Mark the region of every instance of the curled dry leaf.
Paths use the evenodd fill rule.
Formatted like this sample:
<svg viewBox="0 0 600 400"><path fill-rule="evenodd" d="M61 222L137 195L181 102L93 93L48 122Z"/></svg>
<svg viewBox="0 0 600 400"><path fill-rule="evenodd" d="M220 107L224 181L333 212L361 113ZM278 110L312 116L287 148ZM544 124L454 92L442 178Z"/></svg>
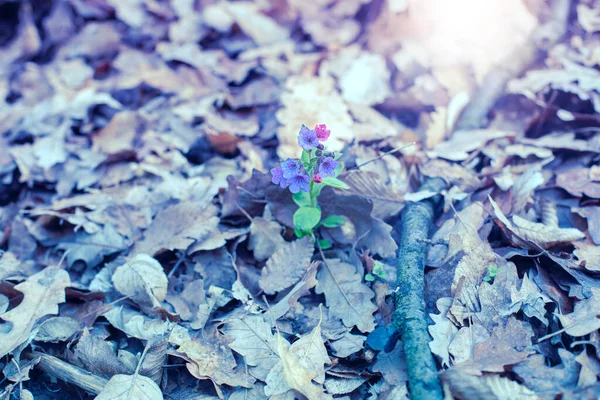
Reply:
<svg viewBox="0 0 600 400"><path fill-rule="evenodd" d="M310 400L330 399L331 397L323 392L322 384L325 380L324 364L331 363L321 335L321 329L320 324L310 332L289 346L279 333L277 350L281 361L273 367L266 379L265 395L269 396L282 395L292 389L304 395ZM316 385L311 382L314 380L322 385Z"/></svg>
<svg viewBox="0 0 600 400"><path fill-rule="evenodd" d="M559 244L571 243L577 240L585 238L585 234L575 228L560 228L530 221L516 215L512 216L512 222L508 219L494 200L489 196L490 204L491 202L495 214L505 232L515 244L534 249L546 249Z"/></svg>
<svg viewBox="0 0 600 400"><path fill-rule="evenodd" d="M144 376L146 376L153 380L157 385L161 384L163 373L163 367L166 363L168 342L167 337L163 337L153 343L149 344L144 358L140 367L139 373Z"/></svg>
<svg viewBox="0 0 600 400"><path fill-rule="evenodd" d="M442 298L437 300L437 307L441 314L429 314L434 322L434 324L428 327L429 332L433 340L429 343L432 353L438 356L441 360L443 367L448 367L450 364L450 360L449 347L457 333L458 329L446 315L453 303L453 299L449 298Z"/></svg>
<svg viewBox="0 0 600 400"><path fill-rule="evenodd" d="M377 310L377 306L371 301L376 295L369 287L362 283L362 277L356 270L355 266L337 259L328 259L322 265L317 277L318 283L316 287L316 293L323 293L330 311L330 315L341 319L346 327L351 328L355 326L362 332L371 332L375 327L374 318L373 313Z"/></svg>
<svg viewBox="0 0 600 400"><path fill-rule="evenodd" d="M139 400L162 400L163 396L160 387L148 377L137 374L129 375L118 374L112 377L103 389L94 400L130 400L134 399Z"/></svg>
<svg viewBox="0 0 600 400"><path fill-rule="evenodd" d="M242 386L243 387L252 387L253 380L242 370L236 369L237 365L231 350L228 346L230 340L225 336L220 333L213 327L204 330L202 334L186 340L178 347L176 355L182 356L188 361L187 368L190 373L197 379L209 379L216 385L220 385L225 384L234 387Z"/></svg>
<svg viewBox="0 0 600 400"><path fill-rule="evenodd" d="M114 273L112 278L115 288L121 293L130 297L141 306L152 308L159 307L161 303L166 297L168 280L161 265L157 260L146 254L137 254L133 258L117 268Z"/></svg>
<svg viewBox="0 0 600 400"><path fill-rule="evenodd" d="M0 335L0 356L3 357L28 340L37 321L44 316L58 314L58 304L65 302L65 290L71 283L67 272L57 267L48 267L14 287L15 290L23 294L23 300L18 306L2 314L5 327Z"/></svg>
<svg viewBox="0 0 600 400"><path fill-rule="evenodd" d="M314 245L311 237L307 236L303 238L287 244L272 255L267 262L263 269L258 283L265 293L272 294L292 286L300 280L309 268L311 258L314 252Z"/></svg>

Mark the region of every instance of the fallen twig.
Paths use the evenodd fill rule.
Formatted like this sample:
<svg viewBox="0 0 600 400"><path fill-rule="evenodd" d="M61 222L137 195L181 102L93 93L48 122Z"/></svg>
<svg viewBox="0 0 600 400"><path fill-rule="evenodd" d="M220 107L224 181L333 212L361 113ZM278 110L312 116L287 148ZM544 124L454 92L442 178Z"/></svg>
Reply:
<svg viewBox="0 0 600 400"><path fill-rule="evenodd" d="M399 331L404 348L408 370L408 378L410 395L413 400L427 399L434 400L443 398L442 391L439 380L436 365L428 344L431 339L427 330L427 317L424 299L424 260L429 232L433 223L435 210L442 197L438 195L418 202L408 204L404 209L398 228L401 237L398 254L397 275L397 287L395 293L395 310L392 321ZM440 178L427 178L420 189L438 192L446 187L445 181Z"/></svg>
<svg viewBox="0 0 600 400"><path fill-rule="evenodd" d="M39 362L37 365L40 369L52 376L64 381L75 385L93 394L99 394L108 381L107 379L97 376L80 368L67 363L53 356L39 352L35 352L24 353L22 357L29 359L34 359L39 358Z"/></svg>

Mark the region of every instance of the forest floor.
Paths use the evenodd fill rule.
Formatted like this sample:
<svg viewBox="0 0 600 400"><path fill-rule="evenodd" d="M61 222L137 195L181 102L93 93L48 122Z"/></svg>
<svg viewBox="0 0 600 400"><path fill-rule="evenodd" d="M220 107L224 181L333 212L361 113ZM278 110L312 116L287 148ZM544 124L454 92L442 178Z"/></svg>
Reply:
<svg viewBox="0 0 600 400"><path fill-rule="evenodd" d="M428 241L423 239L425 272L424 308L437 380L449 399L599 399L600 395L600 2L594 0L456 0L279 0L229 1L195 0L18 0L0 2L0 338L1 399L404 399L413 391L403 343L392 322L397 281L398 243L412 233L400 231L402 211L407 205L439 202ZM329 222L298 231L298 198L287 188L272 183L272 171L283 160L300 156L299 131L323 123L331 133L325 144L337 159L339 176L318 195L319 214ZM420 190L421 183L443 177L444 189Z"/></svg>

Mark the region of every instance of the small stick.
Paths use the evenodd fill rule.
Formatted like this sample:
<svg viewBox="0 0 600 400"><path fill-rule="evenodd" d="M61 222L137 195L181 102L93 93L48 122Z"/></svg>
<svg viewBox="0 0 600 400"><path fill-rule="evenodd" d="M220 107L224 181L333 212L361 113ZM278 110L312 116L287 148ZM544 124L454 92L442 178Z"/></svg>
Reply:
<svg viewBox="0 0 600 400"><path fill-rule="evenodd" d="M93 394L99 394L108 382L108 380L93 374L80 368L67 363L55 357L36 351L23 353L23 357L29 359L35 359L39 358L39 363L36 365L42 370L50 375L69 383L73 384Z"/></svg>
<svg viewBox="0 0 600 400"><path fill-rule="evenodd" d="M415 203L410 203L405 206L397 229L401 237L399 245L397 267L397 286L394 293L395 307L392 322L398 329L404 348L408 370L408 384L411 400L443 400L443 394L435 361L429 347L430 337L428 330L428 323L424 297L424 261L426 248L436 209L442 198L438 195ZM445 181L440 178L427 178L419 190L428 190L439 192L446 187Z"/></svg>
<svg viewBox="0 0 600 400"><path fill-rule="evenodd" d="M348 171L361 168L361 167L378 160L386 156L397 152L403 149L411 146L416 144L416 142L412 142L408 144L394 149L388 152L386 152L374 158L352 168L348 169Z"/></svg>

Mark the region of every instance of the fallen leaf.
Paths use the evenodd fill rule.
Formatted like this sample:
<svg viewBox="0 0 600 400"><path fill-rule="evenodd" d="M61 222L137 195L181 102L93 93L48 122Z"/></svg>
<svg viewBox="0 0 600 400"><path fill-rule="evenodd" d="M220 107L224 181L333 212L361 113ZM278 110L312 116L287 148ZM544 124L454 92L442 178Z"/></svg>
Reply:
<svg viewBox="0 0 600 400"><path fill-rule="evenodd" d="M510 317L505 326L498 326L493 329L490 339L474 344L474 358L472 363L468 362L462 365L469 365L473 368L473 372L480 374L483 372L495 372L500 373L504 372L506 366L517 364L527 358L531 353L531 339L533 332L530 326L526 323L519 321L515 317Z"/></svg>
<svg viewBox="0 0 600 400"><path fill-rule="evenodd" d="M576 337L583 336L600 329L600 318L597 316L600 315L600 303L597 298L600 298L600 289L594 288L590 288L592 295L588 298L575 303L575 307L573 312L568 314L563 314L555 312L567 334Z"/></svg>
<svg viewBox="0 0 600 400"><path fill-rule="evenodd" d="M594 272L600 272L600 247L596 245L589 244L585 242L575 242L574 245L576 249L573 253L578 260L580 264L583 264L584 268L589 271Z"/></svg>
<svg viewBox="0 0 600 400"><path fill-rule="evenodd" d="M316 292L325 295L326 302L332 316L339 318L343 321L344 325L350 328L355 326L362 332L371 332L375 327L373 313L378 309L371 300L374 298L375 294L369 287L362 283L362 278L360 274L356 272L356 267L348 263L343 262L338 259L329 259L324 261L326 264L322 265L317 277L318 283L316 287Z"/></svg>
<svg viewBox="0 0 600 400"><path fill-rule="evenodd" d="M290 347L278 333L278 353L281 360L269 373L266 379L265 393L267 396L282 395L292 389L297 391L305 396L310 400L327 399L333 398L323 392L322 386L313 385L313 380L322 384L325 380L324 364L330 363L321 335L321 329L319 324L313 330L296 341Z"/></svg>
<svg viewBox="0 0 600 400"><path fill-rule="evenodd" d="M537 285L525 273L519 290L515 287L511 287L511 312L516 313L518 310L522 310L530 318L536 317L540 321L546 326L548 326L548 320L546 316L546 303L553 303L547 296L543 294Z"/></svg>
<svg viewBox="0 0 600 400"><path fill-rule="evenodd" d="M402 208L404 204L404 199L402 195L390 189L390 187L382 182L377 174L369 171L355 170L341 175L340 179L344 181L350 188L343 191L341 195L356 195L373 201L373 211L376 217L385 218L397 214Z"/></svg>
<svg viewBox="0 0 600 400"><path fill-rule="evenodd" d="M146 253L150 255L154 255L162 250L179 250L186 249L196 241L201 240L209 235L218 225L219 219L216 215L217 211L216 207L210 204L204 207L193 202L184 202L171 206L159 212L145 233L143 240L137 243L132 254L142 253Z"/></svg>
<svg viewBox="0 0 600 400"><path fill-rule="evenodd" d="M442 298L437 301L437 307L441 314L429 314L435 324L429 326L428 330L433 340L429 342L429 346L433 354L437 355L441 359L442 367L449 367L450 363L449 345L453 340L459 329L446 317L446 315L452 305L453 299L449 298Z"/></svg>
<svg viewBox="0 0 600 400"><path fill-rule="evenodd" d="M334 353L338 357L345 358L363 349L366 337L362 335L357 335L347 332L343 337L330 343Z"/></svg>
<svg viewBox="0 0 600 400"><path fill-rule="evenodd" d="M234 387L242 386L251 388L252 382L244 371L236 370L237 364L231 351L228 345L229 341L213 327L204 329L202 335L195 335L189 340L184 341L177 349L177 355L182 356L188 361L187 368L190 373L197 379L209 379L213 381L215 385L221 385L225 384Z"/></svg>
<svg viewBox="0 0 600 400"><path fill-rule="evenodd" d="M265 381L269 372L280 360L278 354L279 339L272 332L271 325L265 322L263 316L259 315L249 315L242 318L230 318L221 329L223 333L233 338L233 341L229 345L230 348L243 356L247 365L249 366L249 373L256 378Z"/></svg>
<svg viewBox="0 0 600 400"><path fill-rule="evenodd" d="M109 378L117 374L130 374L134 372L135 368L131 369L120 360L115 349L110 342L107 341L97 333L91 333L85 328L74 350L74 356L72 362L76 365L94 374L105 378Z"/></svg>
<svg viewBox="0 0 600 400"><path fill-rule="evenodd" d="M430 158L440 158L455 161L461 161L467 159L471 151L481 148L488 142L494 139L511 136L509 132L490 130L462 130L454 132L450 139L440 143L431 151L427 153Z"/></svg>
<svg viewBox="0 0 600 400"><path fill-rule="evenodd" d="M39 327L35 337L35 341L46 342L56 342L65 341L69 339L80 330L80 323L75 319L67 317L52 317L45 320Z"/></svg>
<svg viewBox="0 0 600 400"><path fill-rule="evenodd" d="M260 287L268 294L273 294L289 287L299 281L309 268L311 258L314 252L314 245L311 237L307 236L289 243L288 243L278 250L270 257L262 271L259 281Z"/></svg>
<svg viewBox="0 0 600 400"><path fill-rule="evenodd" d="M0 336L0 355L5 356L30 339L30 335L37 321L44 316L58 314L59 310L58 305L65 301L65 290L71 283L67 272L56 267L48 267L14 287L15 290L23 294L23 301L17 306L1 315L5 328Z"/></svg>
<svg viewBox="0 0 600 400"><path fill-rule="evenodd" d="M544 225L545 224L530 221L516 215L512 216L512 222L508 219L493 199L489 196L489 200L501 225L509 235L517 244L534 249L546 249L556 245L573 242L577 240L585 238L585 234L577 229L573 228L563 228Z"/></svg>
<svg viewBox="0 0 600 400"><path fill-rule="evenodd" d="M168 280L161 265L157 260L146 254L136 254L133 258L117 268L112 276L112 280L116 289L121 293L132 298L139 306L152 308L159 307L166 297Z"/></svg>
<svg viewBox="0 0 600 400"><path fill-rule="evenodd" d="M128 400L132 399L147 400L162 400L163 396L160 387L154 382L150 378L136 374L130 375L117 374L112 377L95 399L98 400Z"/></svg>
<svg viewBox="0 0 600 400"><path fill-rule="evenodd" d="M250 235L248 244L248 248L253 251L254 256L258 260L264 260L269 258L279 249L284 246L285 242L281 234L282 228L280 224L275 221L261 217L254 217L250 226Z"/></svg>

